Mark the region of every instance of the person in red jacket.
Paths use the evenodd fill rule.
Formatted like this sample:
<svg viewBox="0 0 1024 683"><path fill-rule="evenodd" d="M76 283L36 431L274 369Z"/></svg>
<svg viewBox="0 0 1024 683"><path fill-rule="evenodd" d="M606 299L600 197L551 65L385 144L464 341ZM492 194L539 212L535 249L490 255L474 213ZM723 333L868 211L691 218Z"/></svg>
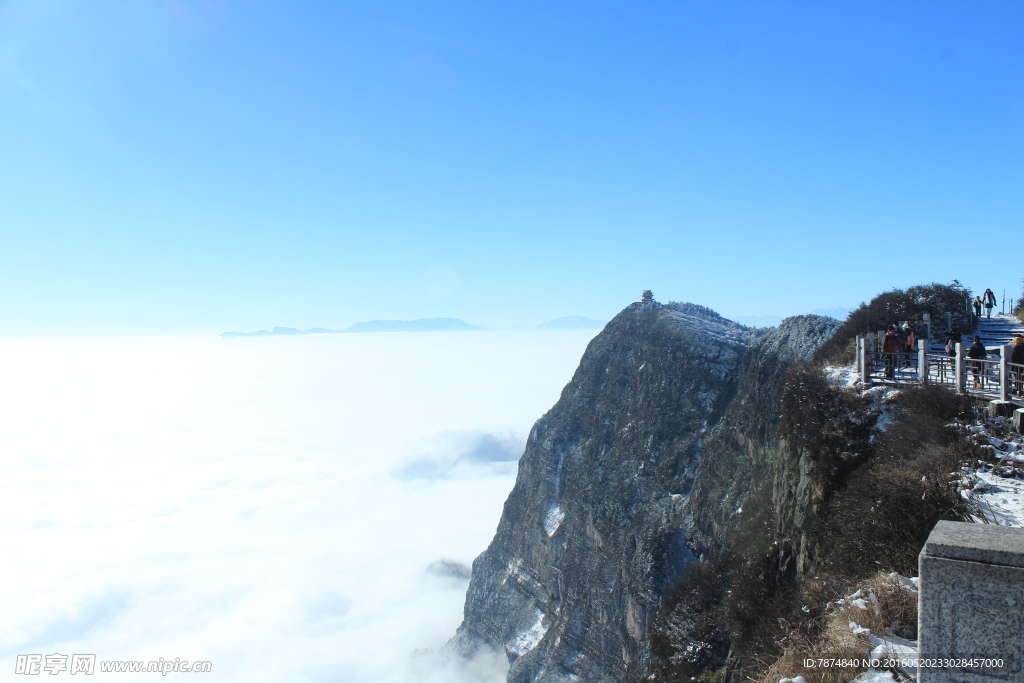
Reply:
<svg viewBox="0 0 1024 683"><path fill-rule="evenodd" d="M883 338L882 349L885 362L885 377L891 379L894 377L896 355L900 350L900 342L897 335L898 326L894 323Z"/></svg>

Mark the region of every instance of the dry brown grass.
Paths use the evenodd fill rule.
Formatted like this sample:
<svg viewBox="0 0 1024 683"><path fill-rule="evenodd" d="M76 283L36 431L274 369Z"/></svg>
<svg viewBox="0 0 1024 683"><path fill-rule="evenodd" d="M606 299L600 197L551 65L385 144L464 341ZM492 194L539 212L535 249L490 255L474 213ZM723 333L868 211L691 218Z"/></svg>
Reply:
<svg viewBox="0 0 1024 683"><path fill-rule="evenodd" d="M833 602L822 618L824 622L816 634L809 638L792 638L792 633L782 652L760 679L760 683L778 683L779 679L801 676L809 683L844 683L853 679L865 669L861 667L804 667L804 659L848 659L866 656L873 647L865 635L855 635L850 628L851 621L879 635L894 635L909 639L916 639L917 607L917 594L906 589L891 575L880 574L862 582L848 595L861 595L867 608L861 609L848 598L837 604Z"/></svg>

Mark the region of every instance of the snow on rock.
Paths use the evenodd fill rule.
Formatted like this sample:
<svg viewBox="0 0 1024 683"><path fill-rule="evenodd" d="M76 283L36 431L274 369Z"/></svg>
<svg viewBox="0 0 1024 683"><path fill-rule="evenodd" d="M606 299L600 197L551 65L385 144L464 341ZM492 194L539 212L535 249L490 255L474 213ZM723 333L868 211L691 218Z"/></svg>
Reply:
<svg viewBox="0 0 1024 683"><path fill-rule="evenodd" d="M913 593L917 593L919 585L920 579L919 577L905 577L893 571L889 576L903 588Z"/></svg>
<svg viewBox="0 0 1024 683"><path fill-rule="evenodd" d="M1005 417L986 418L981 424L955 425L973 435L978 445L991 450L991 456L996 462L977 461L975 467L965 467L958 473L951 473L951 476L958 477L962 496L976 505L979 511L973 518L975 522L1018 527L1024 527L1024 471L1016 465L1024 461L1024 437L1012 429L1011 424Z"/></svg>
<svg viewBox="0 0 1024 683"><path fill-rule="evenodd" d="M916 658L918 653L917 648L917 642L908 640L894 636L879 636L868 633L867 636L873 647L870 656L871 659L884 659L888 658L909 659Z"/></svg>
<svg viewBox="0 0 1024 683"><path fill-rule="evenodd" d="M1006 477L995 474L991 466L982 466L970 473L975 481L974 486L964 491L965 495L979 506L982 517L974 521L1005 526L1024 527L1024 481L1018 476Z"/></svg>
<svg viewBox="0 0 1024 683"><path fill-rule="evenodd" d="M846 366L827 366L823 369L829 382L834 386L844 389L852 389L859 385L860 377L854 365Z"/></svg>
<svg viewBox="0 0 1024 683"><path fill-rule="evenodd" d="M510 652L518 656L525 654L536 647L540 643L547 631L548 627L544 625L544 611L535 608L535 621L532 626L515 637L506 647Z"/></svg>
<svg viewBox="0 0 1024 683"><path fill-rule="evenodd" d="M565 517L565 513L560 506L556 505L549 509L546 515L543 523L546 534L551 537L555 534Z"/></svg>
<svg viewBox="0 0 1024 683"><path fill-rule="evenodd" d="M859 626L856 622L850 621L849 623L849 627L852 633L856 635L869 635L871 632L869 628Z"/></svg>
<svg viewBox="0 0 1024 683"><path fill-rule="evenodd" d="M875 426L876 433L884 432L893 421L892 400L899 394L900 389L890 386L876 386L862 392L863 396L871 401L872 408L878 412L879 416L876 421ZM874 439L875 434L872 434L871 439Z"/></svg>
<svg viewBox="0 0 1024 683"><path fill-rule="evenodd" d="M853 683L896 683L896 679L890 671L886 670L869 670L860 674L857 678L853 679Z"/></svg>

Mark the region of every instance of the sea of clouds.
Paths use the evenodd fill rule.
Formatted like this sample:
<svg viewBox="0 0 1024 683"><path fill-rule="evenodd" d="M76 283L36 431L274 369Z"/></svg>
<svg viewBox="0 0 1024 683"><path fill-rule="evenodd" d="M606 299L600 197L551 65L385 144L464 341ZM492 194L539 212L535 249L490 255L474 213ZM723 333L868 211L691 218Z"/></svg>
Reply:
<svg viewBox="0 0 1024 683"><path fill-rule="evenodd" d="M437 653L460 623L467 580L461 574L492 538L530 427L559 397L594 330L548 332L406 333L251 338L152 338L0 340L0 600L0 671L7 680L19 654L95 654L98 660L208 660L213 668L204 681L389 683L504 680L502 656L457 667ZM90 680L131 681L131 674L97 673Z"/></svg>

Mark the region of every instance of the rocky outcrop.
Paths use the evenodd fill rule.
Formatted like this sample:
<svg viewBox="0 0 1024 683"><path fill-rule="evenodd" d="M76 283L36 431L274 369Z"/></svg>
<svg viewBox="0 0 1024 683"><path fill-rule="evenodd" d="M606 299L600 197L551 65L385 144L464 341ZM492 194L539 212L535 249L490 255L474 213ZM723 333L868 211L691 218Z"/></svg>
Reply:
<svg viewBox="0 0 1024 683"><path fill-rule="evenodd" d="M799 538L799 526L815 503L800 449L788 448L780 432L780 403L786 375L793 364L805 361L837 329L838 321L818 316L792 317L770 331L747 329L699 305L635 303L616 316L588 346L579 367L556 405L534 425L493 542L473 564L464 620L450 646L466 654L482 646L504 649L510 661L510 683L631 681L643 678L650 660L648 628L667 589L700 554L744 543L756 544L789 528Z"/></svg>
<svg viewBox="0 0 1024 683"><path fill-rule="evenodd" d="M557 404L534 425L520 463L517 482L505 504L498 530L488 549L474 562L463 622L451 646L466 653L482 645L503 648L511 661L509 682L620 681L639 678L647 665L647 629L665 590L695 558L687 545L690 526L686 505L710 429L719 421L734 396L746 349L763 334L727 320L701 305L635 303L616 316L589 345L577 370Z"/></svg>
<svg viewBox="0 0 1024 683"><path fill-rule="evenodd" d="M752 345L745 357L735 398L708 437L705 457L699 468L688 507L693 523L691 541L696 552L714 552L728 548L749 556L765 553L770 545L778 548L780 569L787 573L794 573L806 562L805 531L813 519L822 494L811 472L810 454L798 444L787 441L782 434L781 405L786 376L792 365L810 360L817 348L834 334L840 323L830 318L809 315L789 318Z"/></svg>

